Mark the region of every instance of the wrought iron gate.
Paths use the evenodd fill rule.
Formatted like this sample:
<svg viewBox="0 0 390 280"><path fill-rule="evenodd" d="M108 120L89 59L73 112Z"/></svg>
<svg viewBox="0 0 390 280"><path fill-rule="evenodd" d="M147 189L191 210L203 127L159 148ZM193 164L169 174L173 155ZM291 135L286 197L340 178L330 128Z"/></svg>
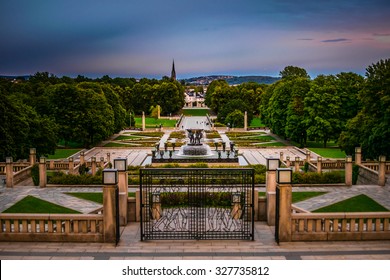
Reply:
<svg viewBox="0 0 390 280"><path fill-rule="evenodd" d="M253 169L247 169L225 168L221 169L193 168L147 168L140 170L141 228L141 240L172 239L235 239L254 240L254 174Z"/></svg>

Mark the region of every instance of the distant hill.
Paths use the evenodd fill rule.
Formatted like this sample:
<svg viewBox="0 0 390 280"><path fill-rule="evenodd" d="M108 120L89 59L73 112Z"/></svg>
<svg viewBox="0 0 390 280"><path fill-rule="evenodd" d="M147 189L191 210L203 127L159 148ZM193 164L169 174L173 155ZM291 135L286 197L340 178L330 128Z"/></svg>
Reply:
<svg viewBox="0 0 390 280"><path fill-rule="evenodd" d="M10 76L0 75L0 78L4 79L15 80L13 79L22 80L28 80L30 77L30 75L13 76Z"/></svg>
<svg viewBox="0 0 390 280"><path fill-rule="evenodd" d="M210 75L212 76L207 76L195 77L187 79L182 79L184 80L186 84L197 85L206 85L211 83L212 81L217 80L225 80L231 85L241 84L247 82L255 82L261 84L271 84L279 80L281 78L276 77L266 76L240 76L218 75Z"/></svg>

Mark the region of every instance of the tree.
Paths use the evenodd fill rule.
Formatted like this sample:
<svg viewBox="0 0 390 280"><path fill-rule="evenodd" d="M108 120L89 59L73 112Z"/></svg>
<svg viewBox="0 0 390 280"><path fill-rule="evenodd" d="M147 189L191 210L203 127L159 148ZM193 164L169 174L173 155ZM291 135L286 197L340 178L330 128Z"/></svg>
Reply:
<svg viewBox="0 0 390 280"><path fill-rule="evenodd" d="M304 78L310 78L310 77L306 71L305 69L299 67L293 66L287 66L279 73L282 79L299 77Z"/></svg>
<svg viewBox="0 0 390 280"><path fill-rule="evenodd" d="M236 109L232 112L228 114L226 118L225 123L231 125L229 126L233 128L236 127L244 127L244 115L242 111Z"/></svg>

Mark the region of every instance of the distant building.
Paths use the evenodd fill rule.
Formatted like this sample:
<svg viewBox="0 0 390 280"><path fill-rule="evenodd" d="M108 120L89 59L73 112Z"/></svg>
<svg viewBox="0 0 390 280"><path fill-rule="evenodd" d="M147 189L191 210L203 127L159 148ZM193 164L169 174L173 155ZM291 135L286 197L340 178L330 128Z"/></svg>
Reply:
<svg viewBox="0 0 390 280"><path fill-rule="evenodd" d="M176 75L175 68L174 59L173 61L171 75L171 79L175 81L176 81Z"/></svg>
<svg viewBox="0 0 390 280"><path fill-rule="evenodd" d="M204 97L205 97L203 93L199 92L197 92L193 89L187 89L185 92L185 103L184 107L187 108L206 108Z"/></svg>

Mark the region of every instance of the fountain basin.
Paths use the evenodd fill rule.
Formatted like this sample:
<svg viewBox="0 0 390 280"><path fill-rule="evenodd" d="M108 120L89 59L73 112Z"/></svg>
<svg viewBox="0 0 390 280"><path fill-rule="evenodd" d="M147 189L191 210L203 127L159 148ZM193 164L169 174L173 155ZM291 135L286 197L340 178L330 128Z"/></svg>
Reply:
<svg viewBox="0 0 390 280"><path fill-rule="evenodd" d="M209 146L208 145L200 144L186 144L181 147L177 155L180 156L211 156L213 155Z"/></svg>

